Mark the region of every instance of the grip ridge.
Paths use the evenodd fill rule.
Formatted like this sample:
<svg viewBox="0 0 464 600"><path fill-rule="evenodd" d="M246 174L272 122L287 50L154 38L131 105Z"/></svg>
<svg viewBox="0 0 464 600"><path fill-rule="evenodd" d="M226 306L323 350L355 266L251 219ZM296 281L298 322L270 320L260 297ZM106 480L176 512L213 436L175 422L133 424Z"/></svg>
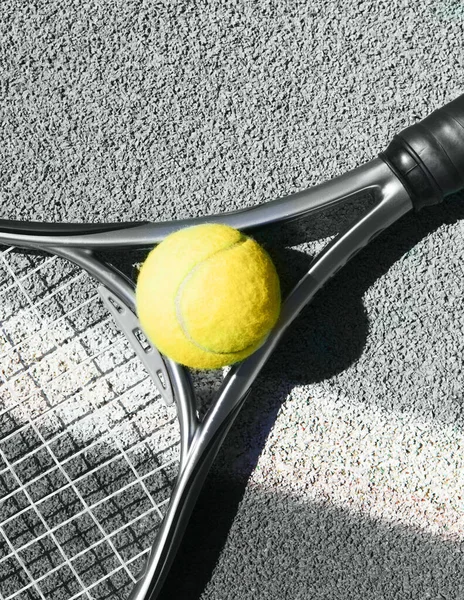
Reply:
<svg viewBox="0 0 464 600"><path fill-rule="evenodd" d="M464 94L432 113L420 122L408 127L395 136L387 148L380 156L400 179L407 190L416 209L441 202L446 196L464 188Z"/></svg>

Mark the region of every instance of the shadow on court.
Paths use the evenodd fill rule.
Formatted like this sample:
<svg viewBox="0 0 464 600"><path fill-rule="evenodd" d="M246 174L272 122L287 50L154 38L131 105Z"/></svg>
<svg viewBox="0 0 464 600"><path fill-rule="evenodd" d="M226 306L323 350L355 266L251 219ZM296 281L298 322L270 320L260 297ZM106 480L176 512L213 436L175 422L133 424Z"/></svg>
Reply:
<svg viewBox="0 0 464 600"><path fill-rule="evenodd" d="M224 496L213 495L209 510L204 507L195 515L203 520L203 530L194 529L189 532L198 536L196 542L188 541L188 552L183 552L161 598L222 600L249 599L335 600L424 599L462 599L464 592L464 543L447 541L405 527L378 522L328 505L305 503L295 498L248 489L220 554L213 550L215 543L212 532L221 521L221 507L230 496L231 490L220 486ZM215 567L206 578L205 566ZM220 527L219 534L225 537L225 531Z"/></svg>
<svg viewBox="0 0 464 600"><path fill-rule="evenodd" d="M305 504L297 499L246 489L247 481L254 468L281 406L294 386L318 383L342 373L354 363L363 352L369 325L362 301L363 293L394 264L424 238L444 224L453 224L464 218L463 198L453 197L441 206L426 209L417 215L408 215L373 242L347 265L315 298L294 323L263 371L221 451L202 492L182 545L160 599L187 599L268 598L317 599L332 600L343 598L366 600L382 598L464 598L464 562L461 545L405 528L372 521L326 505ZM308 255L294 250L268 248L282 277L284 291L302 276L308 264ZM261 388L268 390L272 384L274 393L262 393ZM233 476L226 466L233 462Z"/></svg>

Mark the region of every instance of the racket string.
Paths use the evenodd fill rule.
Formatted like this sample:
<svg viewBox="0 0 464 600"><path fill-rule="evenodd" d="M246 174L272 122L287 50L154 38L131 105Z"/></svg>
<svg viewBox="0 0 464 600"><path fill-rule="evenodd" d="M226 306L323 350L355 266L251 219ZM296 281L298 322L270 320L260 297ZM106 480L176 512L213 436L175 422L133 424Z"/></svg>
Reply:
<svg viewBox="0 0 464 600"><path fill-rule="evenodd" d="M75 363L73 367L66 370L59 374L42 385L37 386L42 392L46 391L47 387L57 383L59 380L64 378L77 372L79 368L93 361L107 351L119 344L123 343L123 338L119 338L119 339L111 343L96 354L88 357L80 361ZM31 364L28 368L16 375L11 379L7 379L0 384L0 391L2 387L16 382L25 376L29 376L33 381L33 377L31 371L35 365ZM15 406L17 406L25 402L31 398L36 390L33 390L29 395L19 401ZM89 379L88 386L92 383L94 379ZM3 411L10 410L14 407L9 407ZM2 413L0 410L0 417Z"/></svg>
<svg viewBox="0 0 464 600"><path fill-rule="evenodd" d="M71 562L61 548L58 541L54 535L53 531L48 530L46 534L50 536L61 553L61 557L84 590L85 586L76 570L74 568ZM21 488L22 494L23 492L32 506L33 502L32 499L25 488L22 487L19 479L15 473L11 470L14 478ZM20 554L21 549L15 552L15 556L19 562L29 575L32 576L27 567ZM36 510L35 514L41 522L43 526L47 529L47 524L44 518L40 512ZM0 451L0 455L8 466L8 461L2 451ZM5 536L5 530L2 523L1 530L5 538L9 536ZM38 590L43 599L44 597L40 588ZM36 539L35 543L37 543Z"/></svg>
<svg viewBox="0 0 464 600"><path fill-rule="evenodd" d="M19 342L15 345L10 347L4 352L0 354L0 360L4 358L7 354L14 350L18 350L32 340L33 336L42 335L48 330L45 327L40 330L36 331L32 334ZM80 306L76 307L55 320L53 325L56 326L65 321L65 319L71 316L76 313L84 307L94 302L99 299L97 294L81 304ZM112 321L108 317L108 322Z"/></svg>
<svg viewBox="0 0 464 600"><path fill-rule="evenodd" d="M37 289L37 278L33 278L32 276L40 273L45 267L53 266L58 261L58 257L53 257L43 262L38 266L30 270L24 276L17 276L5 258L5 253L0 255L8 273L11 277L13 283L1 289L0 294L3 296L8 292L18 289L27 303L26 307L22 307L24 311L31 310L36 316L40 325L35 332L46 331L48 325L52 324L56 324L62 319L66 318L72 311L63 314L61 318L54 317L52 321L47 320L39 311L40 307L49 302L58 295L66 291L73 285L80 282L85 278L86 274L81 272L54 289L51 292L47 290L47 294L40 298L41 288ZM34 302L33 293L39 294L39 299ZM73 312L81 310L85 303L83 302ZM18 320L21 320L25 316L19 313ZM30 291L25 284L29 280ZM97 297L96 293L90 300L91 301Z"/></svg>
<svg viewBox="0 0 464 600"><path fill-rule="evenodd" d="M57 495L61 494L70 488L82 505L84 509L78 514L88 514L104 538L106 536L105 531L91 509L78 488L61 464L40 432L34 423L32 419L28 418L28 425L40 441L43 448L49 451L52 459L67 483L67 487L61 488L57 491ZM61 550L58 540L55 538L53 528L48 528L43 515L35 507L35 512L47 529L47 534L51 536L57 547ZM125 567L124 562L119 553L113 544L110 537L106 537L106 542L110 545L111 549L120 562L123 567ZM63 557L81 585L85 587L71 563L62 551ZM21 490L32 505L33 501L26 487L21 485ZM118 448L117 437L113 435L113 440ZM1 454L8 466L8 461L5 457L4 453ZM129 570L127 570L128 575L135 581ZM20 480L14 472L15 477L20 485ZM48 502L47 497L40 502Z"/></svg>
<svg viewBox="0 0 464 600"><path fill-rule="evenodd" d="M61 373L51 380L33 390L30 394L18 401L17 398L17 392L13 391L11 394L13 401L12 405L5 408L0 413L0 417L4 414L12 410L21 405L27 404L28 400L35 397L34 394L38 390L45 392L48 386L55 384L66 377L77 373L79 368L86 364L90 363L103 354L108 350L113 349L119 344L125 343L122 337L107 346L99 353L89 357L75 364L73 368L68 369ZM43 418L49 412L57 411L62 406L69 401L69 397L65 396L61 401L51 406L40 414ZM95 382L95 376L90 376L87 382L81 386L80 391L83 391ZM112 373L107 373L98 378L101 383L107 381L110 377ZM11 380L4 380L0 385L0 391L3 386L9 387ZM126 366L133 362L137 362L135 356L125 363ZM29 368L19 375L28 375ZM8 435L3 438L4 441L8 439ZM12 382L18 379L15 377ZM143 379L148 379L148 376Z"/></svg>
<svg viewBox="0 0 464 600"><path fill-rule="evenodd" d="M106 501L111 499L121 492L128 490L139 482L139 480L128 483L121 487L116 491L102 499L91 504L87 508L92 509L96 508ZM35 502L37 508L42 503L53 499L53 497L71 487L71 483L55 491ZM1 527L5 527L9 522L13 521L30 510L30 506L27 506L10 517L3 520ZM82 516L86 511L84 510L74 514L69 519L62 521L56 526L48 531L56 531L63 526L73 521L77 517ZM174 463L174 459L171 463L165 463L157 469L150 472L150 474L140 477L140 482ZM166 500L157 504L153 503L153 508L150 509L150 513L154 509L158 516L162 518L162 513L161 509L166 502ZM24 550L44 536L39 536L22 545L18 550ZM109 466L115 459L101 465L94 470L89 472L82 476L81 480L97 471L101 466ZM23 489L19 478L16 478L20 487L18 489ZM79 483L79 477L73 483ZM5 559L1 558L0 564ZM9 498L3 498L4 501ZM113 534L117 531L116 529Z"/></svg>
<svg viewBox="0 0 464 600"><path fill-rule="evenodd" d="M8 262L5 258L5 254L1 254L1 258L6 269L13 279L13 283L3 291L8 291L17 287L28 301L30 307L35 313L39 320L42 320L41 316L31 297L23 285L23 281L27 279L27 276L21 277L17 277L15 273ZM42 267L40 266L28 273L31 275L39 270ZM49 259L51 260L46 261L46 264L52 262L54 259Z"/></svg>
<svg viewBox="0 0 464 600"><path fill-rule="evenodd" d="M77 458L82 454L91 450L97 445L108 439L113 434L109 432L105 435L97 439L92 443L87 445L82 449L74 453L68 458L61 461L61 465L64 466L68 462ZM23 454L17 461L11 461L10 466L18 465L32 456L38 451L34 449L27 453ZM65 436L67 432L62 432L54 437L50 438L47 443L50 444L56 442ZM148 437L140 440L132 449L133 450L147 441L149 437L155 435L157 428ZM49 473L52 469L48 471L43 471L40 476L35 479L31 479L28 483L31 484ZM163 424L162 427L166 427L169 425L176 423L176 419L173 418ZM22 428L3 438L3 442L19 431L25 429L26 425L22 427ZM124 433L123 427L121 427L117 434L120 435ZM0 476L8 470L4 469L0 471ZM92 418L91 414L86 416L88 419ZM128 425L124 423L124 427L128 428ZM4 499L9 497L5 496Z"/></svg>
<svg viewBox="0 0 464 600"><path fill-rule="evenodd" d="M39 259L39 266L28 256L19 259L19 273L13 264L16 254L9 250L0 256L9 263L6 284L0 282L0 303L7 302L0 325L3 336L0 360L3 383L0 387L0 435L0 483L0 504L6 516L0 526L0 597L14 599L57 597L62 599L126 597L162 519L177 472L179 455L179 432L175 410L164 407L154 386L132 351L95 299L95 285L85 288L86 277L60 259ZM44 354L30 349L43 335L50 345ZM62 273L52 274L50 284L46 281L50 268L59 269L63 263ZM18 278L27 295L12 284ZM26 333L18 336L21 320L26 326ZM18 385L20 378L31 378L32 383ZM16 353L16 364L8 364L9 358ZM58 333L48 333L52 326L59 329Z"/></svg>
<svg viewBox="0 0 464 600"><path fill-rule="evenodd" d="M80 450L75 452L68 458L61 461L62 466L72 459L78 458L81 454L90 450L96 445L106 440L110 434L107 434L100 438L96 438L94 442L90 443ZM31 451L23 454L15 461L11 461L11 465L18 465L35 454L37 449L32 449ZM56 443L67 435L66 430L48 438L47 443L49 444ZM149 381L148 376L136 386L120 396L120 400L134 392L136 388ZM28 425L23 425L8 435L3 437L2 442L6 441L17 433L23 431ZM79 422L81 426L88 420L95 418L90 412L84 416ZM119 436L125 433L124 428L127 428L131 425L124 423L118 432ZM61 406L61 404L44 412L45 416ZM141 439L134 447L136 447L145 442L145 438ZM176 421L176 419L171 419L165 423L167 425ZM0 469L0 476L4 473L6 469ZM155 429L149 435L155 435L157 429ZM41 475L45 475L48 471L44 471ZM37 419L41 419L43 415L40 415ZM139 433L140 437L143 434ZM30 482L35 481L30 479Z"/></svg>

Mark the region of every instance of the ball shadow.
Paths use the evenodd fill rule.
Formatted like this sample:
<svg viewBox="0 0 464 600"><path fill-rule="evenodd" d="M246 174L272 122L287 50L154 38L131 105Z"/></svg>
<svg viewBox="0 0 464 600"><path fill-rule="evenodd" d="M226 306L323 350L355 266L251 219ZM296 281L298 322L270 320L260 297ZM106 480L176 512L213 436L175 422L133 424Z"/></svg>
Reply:
<svg viewBox="0 0 464 600"><path fill-rule="evenodd" d="M309 384L321 382L344 371L358 359L364 349L369 327L367 316L362 300L364 293L398 261L422 240L443 225L454 224L464 218L464 193L451 197L441 205L405 215L400 221L373 241L357 255L331 280L320 291L289 328L278 348L269 361L268 369L274 379L284 379L295 384ZM286 250L279 255L289 260L290 268L301 277L301 260L291 251Z"/></svg>

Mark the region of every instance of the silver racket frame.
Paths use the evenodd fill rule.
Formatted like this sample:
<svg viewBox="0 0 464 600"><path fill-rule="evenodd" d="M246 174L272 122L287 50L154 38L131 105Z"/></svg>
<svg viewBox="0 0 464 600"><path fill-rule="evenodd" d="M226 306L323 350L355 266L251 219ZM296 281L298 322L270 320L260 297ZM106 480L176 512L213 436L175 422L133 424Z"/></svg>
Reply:
<svg viewBox="0 0 464 600"><path fill-rule="evenodd" d="M174 558L192 510L207 474L222 443L245 400L253 383L285 331L321 287L352 257L376 236L413 208L411 200L404 186L382 159L378 158L337 178L299 193L247 209L211 216L159 223L118 224L95 231L95 227L73 226L45 224L24 224L0 220L0 243L25 248L41 250L63 257L87 271L103 286L102 294L113 315L143 361L165 401L169 404L175 401L180 425L181 445L179 475L171 496L169 506L143 571L130 596L130 600L154 600L158 595ZM134 334L139 326L136 318L134 284L115 268L96 258L94 252L100 250L151 247L176 230L202 223L224 223L245 232L300 219L330 207L342 204L363 193L374 195L376 202L363 216L332 240L314 260L308 271L284 301L279 321L260 349L247 359L230 369L202 422L196 414L195 395L188 371L178 364L160 355L156 348L142 349Z"/></svg>

